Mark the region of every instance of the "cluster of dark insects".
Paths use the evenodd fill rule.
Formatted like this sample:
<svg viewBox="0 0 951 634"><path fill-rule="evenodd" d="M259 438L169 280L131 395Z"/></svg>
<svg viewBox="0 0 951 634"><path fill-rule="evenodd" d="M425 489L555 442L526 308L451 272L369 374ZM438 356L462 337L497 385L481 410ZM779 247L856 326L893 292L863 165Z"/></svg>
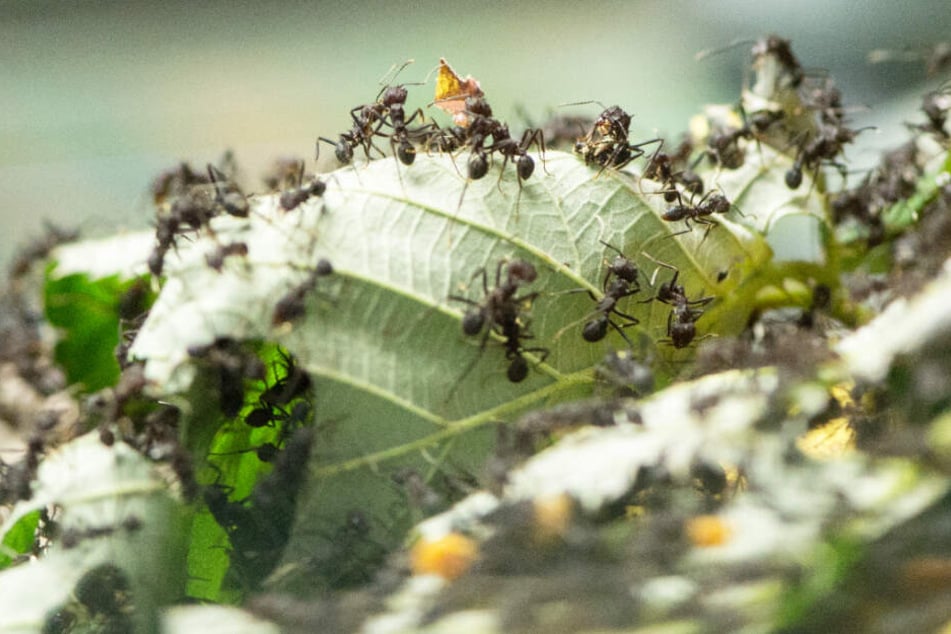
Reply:
<svg viewBox="0 0 951 634"><path fill-rule="evenodd" d="M351 126L350 130L339 134L337 141L318 136L317 150L319 156L319 142L327 143L334 147L335 156L339 162L346 165L352 162L355 150L361 147L368 161L373 158L372 152L376 151L379 156L386 156L374 143L375 137L388 138L393 152L400 162L408 166L415 162L416 148L412 140L420 140L426 137L436 125L431 123L423 123L415 127L411 127L412 123L418 119L423 122L425 116L420 108L407 117L405 108L408 92L405 84L391 86L387 85L380 90L374 102L356 106L350 110ZM408 64L407 61L397 72Z"/></svg>
<svg viewBox="0 0 951 634"><path fill-rule="evenodd" d="M483 297L480 301L452 294L449 299L470 305L462 318L462 333L467 336L480 336L480 354L492 335L500 339L508 362L507 377L513 383L526 379L529 367L523 353L534 353L543 363L550 350L540 346L526 347L523 342L534 337L528 330L528 313L539 292L519 294L523 286L535 281L538 275L535 266L522 260L501 261L496 265L495 286L489 289L487 271L483 267L473 275L473 279L481 277ZM639 325L641 320L620 309L622 300L638 295L642 290L641 278L643 274L635 262L614 246L602 241L603 245L617 254L607 262L600 297L584 288L595 304L593 312L584 318L581 333L583 340L594 343L601 341L607 336L609 328L614 329L633 350L634 345L625 332L626 328ZM679 269L643 253L642 255L659 267L645 284L653 290L660 267L673 271L672 278L658 286L651 296L639 303L659 302L670 306L666 329L667 342L677 349L688 347L696 338L696 323L704 313L703 307L713 301L714 297L689 298L683 285L678 283ZM475 359L460 377L460 382L473 367ZM556 340L567 329L570 325L555 335Z"/></svg>
<svg viewBox="0 0 951 634"><path fill-rule="evenodd" d="M185 162L176 168L160 175L153 184L153 198L157 207L156 228L156 245L148 260L149 271L157 277L162 275L166 253L175 246L176 238L189 232L197 232L204 229L212 233L209 223L212 218L223 212L235 217L246 218L250 212L250 205L246 196L234 181L220 169L211 164L207 165L206 175L195 171ZM230 255L247 255L247 246L239 243L234 245L223 245L216 254L209 256L209 265L220 270L224 258Z"/></svg>
<svg viewBox="0 0 951 634"><path fill-rule="evenodd" d="M436 105L455 114L453 127L442 128L435 121L427 121L421 108L406 116L407 89L405 84L383 86L374 102L356 106L350 110L351 129L339 134L336 141L325 137L318 137L318 156L320 143L332 144L337 161L350 165L357 149L361 149L368 160L385 154L374 142L378 139L388 139L394 156L405 166L412 165L419 150L452 153L469 150L466 173L468 180L479 180L486 175L495 155L502 158L502 173L509 162L514 163L520 191L523 181L531 177L535 168L535 161L527 152L533 145L544 153L545 141L542 129L527 128L520 138L513 137L507 124L495 118L491 106L478 88L448 94L445 98L437 99ZM439 71L457 83L459 79L443 60Z"/></svg>

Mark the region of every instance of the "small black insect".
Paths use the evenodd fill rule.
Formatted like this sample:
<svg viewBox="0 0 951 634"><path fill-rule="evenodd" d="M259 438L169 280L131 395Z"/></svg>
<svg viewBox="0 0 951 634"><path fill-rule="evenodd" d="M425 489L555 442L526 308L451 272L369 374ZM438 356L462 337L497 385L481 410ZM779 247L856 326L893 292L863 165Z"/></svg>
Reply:
<svg viewBox="0 0 951 634"><path fill-rule="evenodd" d="M212 252L205 255L205 260L209 267L220 273L224 265L225 258L233 256L240 257L246 257L248 254L248 245L244 242L233 242L228 244L220 245Z"/></svg>
<svg viewBox="0 0 951 634"><path fill-rule="evenodd" d="M298 319L306 313L306 297L316 286L318 279L331 275L334 271L333 265L325 258L321 258L305 280L288 291L276 304L272 316L272 326L278 326Z"/></svg>
<svg viewBox="0 0 951 634"><path fill-rule="evenodd" d="M609 167L621 169L632 161L646 154L644 147L656 143L662 143L662 139L653 139L632 145L629 139L629 130L632 117L619 106L612 106L603 110L586 136L575 144L575 153L579 154L587 164L601 165L602 170Z"/></svg>
<svg viewBox="0 0 951 634"><path fill-rule="evenodd" d="M295 187L283 191L280 196L279 201L281 208L285 211L291 211L299 206L314 196L322 196L326 189L326 183L315 177L306 185L304 185L304 162L301 160L298 175Z"/></svg>
<svg viewBox="0 0 951 634"><path fill-rule="evenodd" d="M714 297L702 297L691 301L687 296L684 286L677 283L679 275L679 269L669 264L660 261L643 252L643 255L655 263L674 272L673 277L667 282L662 283L653 297L646 301L658 301L670 305L672 309L667 321L667 335L675 348L685 348L696 338L696 321L705 313L700 307L707 305L715 299Z"/></svg>
<svg viewBox="0 0 951 634"><path fill-rule="evenodd" d="M521 341L531 338L523 323L524 306L531 304L539 293L529 293L521 296L517 295L521 287L534 281L537 277L537 271L533 265L522 260L514 260L507 263L503 260L497 264L494 289L489 290L486 269L480 269L473 277L481 276L484 296L481 302L453 295L449 298L472 306L462 318L462 332L469 337L483 334L480 344L480 352L484 349L489 337L493 332L504 339L506 357L510 363L506 374L511 382L520 382L526 378L528 370L527 362L521 354L525 352L535 352L547 357L548 350L541 348L523 348ZM475 359L463 374L463 379L474 365ZM504 266L506 272L505 279L501 278Z"/></svg>
<svg viewBox="0 0 951 634"><path fill-rule="evenodd" d="M687 228L682 231L670 234L671 237L692 231L691 221L697 224L708 225L703 238L704 240L711 229L718 224L711 216L716 213L725 214L732 208L732 204L722 193L712 190L706 193L696 204L689 203L685 204L678 193L678 203L670 207L661 214L662 219L669 222L684 221Z"/></svg>
<svg viewBox="0 0 951 634"><path fill-rule="evenodd" d="M226 417L231 418L236 416L244 404L245 394L245 379L260 380L264 378L265 368L260 359L234 339L220 336L210 345L188 348L189 355L204 362L215 372L221 410Z"/></svg>

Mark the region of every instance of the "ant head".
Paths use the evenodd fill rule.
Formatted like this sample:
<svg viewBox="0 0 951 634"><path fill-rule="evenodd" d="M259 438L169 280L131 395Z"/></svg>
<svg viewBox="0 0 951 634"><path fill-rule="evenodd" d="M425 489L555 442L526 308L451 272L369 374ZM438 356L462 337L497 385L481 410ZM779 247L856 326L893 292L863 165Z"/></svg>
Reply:
<svg viewBox="0 0 951 634"><path fill-rule="evenodd" d="M398 85L386 88L383 95L382 100L383 105L387 107L391 107L397 104L404 104L408 96L408 92L404 85Z"/></svg>
<svg viewBox="0 0 951 634"><path fill-rule="evenodd" d="M510 279L520 282L529 283L533 282L537 277L537 271L533 265L522 260L514 260L507 266L507 274Z"/></svg>
<svg viewBox="0 0 951 634"><path fill-rule="evenodd" d="M470 96L466 98L465 104L465 108L468 113L489 118L493 116L493 112L488 102L481 96Z"/></svg>

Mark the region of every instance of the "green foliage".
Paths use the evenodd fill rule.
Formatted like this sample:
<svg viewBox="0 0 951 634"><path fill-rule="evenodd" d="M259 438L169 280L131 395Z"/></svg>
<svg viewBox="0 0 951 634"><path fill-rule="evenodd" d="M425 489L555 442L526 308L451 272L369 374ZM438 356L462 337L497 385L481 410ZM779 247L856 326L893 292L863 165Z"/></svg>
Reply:
<svg viewBox="0 0 951 634"><path fill-rule="evenodd" d="M62 329L54 357L66 372L70 384L82 386L84 391L91 392L115 384L119 375L119 366L115 356L115 349L119 342L120 305L125 294L141 282L118 275L95 279L83 274L73 274L58 278L54 277L46 284L44 303L47 318L52 325ZM147 308L148 301L143 299L143 308Z"/></svg>

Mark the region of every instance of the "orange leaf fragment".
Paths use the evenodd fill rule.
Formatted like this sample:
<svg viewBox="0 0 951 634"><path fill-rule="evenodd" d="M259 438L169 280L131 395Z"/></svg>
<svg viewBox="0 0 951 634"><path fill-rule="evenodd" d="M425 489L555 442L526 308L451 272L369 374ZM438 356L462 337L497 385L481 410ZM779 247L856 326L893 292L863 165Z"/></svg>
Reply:
<svg viewBox="0 0 951 634"><path fill-rule="evenodd" d="M480 97L484 95L479 82L470 76L463 79L451 68L445 58L440 58L439 67L436 83L434 105L453 116L454 123L461 127L466 127L469 122L469 116L466 110L465 100L469 97Z"/></svg>

